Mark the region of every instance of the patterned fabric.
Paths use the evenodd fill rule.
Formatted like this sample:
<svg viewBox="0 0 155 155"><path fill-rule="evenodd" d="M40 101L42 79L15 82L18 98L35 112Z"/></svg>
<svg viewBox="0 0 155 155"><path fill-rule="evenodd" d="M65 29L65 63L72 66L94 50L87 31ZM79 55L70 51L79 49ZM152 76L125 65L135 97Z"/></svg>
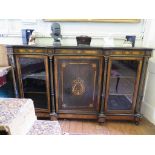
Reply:
<svg viewBox="0 0 155 155"><path fill-rule="evenodd" d="M6 76L8 72L10 67L0 67L0 87L6 84Z"/></svg>
<svg viewBox="0 0 155 155"><path fill-rule="evenodd" d="M16 98L10 99L6 99L1 98L0 101L0 130L5 130L11 134L16 134L14 135L21 134L26 134L29 130L35 121L36 120L36 116L35 115L33 101L30 99L14 99Z"/></svg>
<svg viewBox="0 0 155 155"><path fill-rule="evenodd" d="M2 77L8 73L8 70L12 67L8 66L10 67L0 67L0 77Z"/></svg>
<svg viewBox="0 0 155 155"><path fill-rule="evenodd" d="M34 105L32 100L30 99L19 99L13 98L7 99L1 98L0 101L0 131L5 131L9 134L14 135L26 135L24 134L31 135L58 135L62 134L61 132L61 128L58 121L51 121L37 120L35 114Z"/></svg>
<svg viewBox="0 0 155 155"><path fill-rule="evenodd" d="M0 101L0 124L7 124L11 122L16 116L18 112L19 112L21 108L27 101L27 99L5 99L1 98Z"/></svg>
<svg viewBox="0 0 155 155"><path fill-rule="evenodd" d="M28 135L60 135L62 134L60 124L59 125L58 121L51 121L37 120L34 124L30 130L27 134Z"/></svg>

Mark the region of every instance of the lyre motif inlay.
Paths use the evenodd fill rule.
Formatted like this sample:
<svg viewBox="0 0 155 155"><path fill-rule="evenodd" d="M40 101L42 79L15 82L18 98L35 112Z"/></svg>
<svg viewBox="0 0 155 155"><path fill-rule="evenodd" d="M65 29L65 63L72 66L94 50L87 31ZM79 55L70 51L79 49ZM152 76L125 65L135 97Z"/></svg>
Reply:
<svg viewBox="0 0 155 155"><path fill-rule="evenodd" d="M72 94L76 96L83 95L85 93L85 89L84 80L82 80L79 78L75 79L77 80L73 80L72 85Z"/></svg>

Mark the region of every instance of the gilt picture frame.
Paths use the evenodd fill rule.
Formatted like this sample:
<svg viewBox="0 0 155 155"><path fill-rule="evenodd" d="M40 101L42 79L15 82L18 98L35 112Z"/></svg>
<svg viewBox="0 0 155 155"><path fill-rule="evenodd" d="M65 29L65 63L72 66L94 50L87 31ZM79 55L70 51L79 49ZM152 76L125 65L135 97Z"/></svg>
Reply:
<svg viewBox="0 0 155 155"><path fill-rule="evenodd" d="M46 22L93 22L108 23L138 23L142 20L140 19L42 19Z"/></svg>

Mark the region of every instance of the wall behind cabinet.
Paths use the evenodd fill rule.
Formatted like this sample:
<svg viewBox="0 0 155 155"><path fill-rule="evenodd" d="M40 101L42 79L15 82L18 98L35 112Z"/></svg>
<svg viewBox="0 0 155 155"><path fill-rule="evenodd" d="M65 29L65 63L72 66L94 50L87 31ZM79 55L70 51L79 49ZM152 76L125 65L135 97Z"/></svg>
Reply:
<svg viewBox="0 0 155 155"><path fill-rule="evenodd" d="M62 44L67 45L76 45L76 43L75 36L82 35L87 35L92 36L93 40L92 41L92 45L96 45L103 46L104 42L103 38L105 37L109 37L114 39L114 42L116 46L120 46L122 45L124 41L125 35L136 35L137 37L136 46L138 46L142 45L142 40L144 33L145 21L141 19L141 22L137 23L105 23L77 22L60 22L61 26L62 32L63 37ZM51 45L53 41L50 36L51 30L51 26L52 22L45 22L42 20L32 20L10 19L1 19L0 22L0 43L3 44L22 44L21 31L21 29L35 29L37 33L37 37L36 42L38 44Z"/></svg>

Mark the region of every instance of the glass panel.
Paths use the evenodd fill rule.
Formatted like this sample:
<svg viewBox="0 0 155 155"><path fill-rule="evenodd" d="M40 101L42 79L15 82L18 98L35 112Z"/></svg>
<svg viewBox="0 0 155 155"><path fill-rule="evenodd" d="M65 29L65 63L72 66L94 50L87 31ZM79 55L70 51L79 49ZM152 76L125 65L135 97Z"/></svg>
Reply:
<svg viewBox="0 0 155 155"><path fill-rule="evenodd" d="M21 71L23 83L23 86L24 92L46 92L46 83L45 79L46 80L44 60L39 58L20 58L19 62L21 66Z"/></svg>
<svg viewBox="0 0 155 155"><path fill-rule="evenodd" d="M36 108L40 108L47 109L47 100L46 93L25 93L24 96L26 98L31 98L34 102L35 109Z"/></svg>
<svg viewBox="0 0 155 155"><path fill-rule="evenodd" d="M109 95L108 102L108 110L131 110L132 106L132 96L128 97L130 95Z"/></svg>
<svg viewBox="0 0 155 155"><path fill-rule="evenodd" d="M47 108L47 103L46 86L46 77L45 68L44 59L40 58L27 58L21 57L23 58L19 58L19 62L21 66L21 70L23 86L24 95L26 98L30 98L33 99L36 108Z"/></svg>
<svg viewBox="0 0 155 155"><path fill-rule="evenodd" d="M136 80L138 64L138 61L134 60L116 60L112 61L111 73L110 82L109 94L108 103L108 110L131 110L132 108L132 101L134 90L134 88Z"/></svg>
<svg viewBox="0 0 155 155"><path fill-rule="evenodd" d="M134 90L134 85L135 79L133 78L122 78L118 76L119 77L111 77L110 82L110 93L112 94L116 94L114 93L119 94L132 94Z"/></svg>

